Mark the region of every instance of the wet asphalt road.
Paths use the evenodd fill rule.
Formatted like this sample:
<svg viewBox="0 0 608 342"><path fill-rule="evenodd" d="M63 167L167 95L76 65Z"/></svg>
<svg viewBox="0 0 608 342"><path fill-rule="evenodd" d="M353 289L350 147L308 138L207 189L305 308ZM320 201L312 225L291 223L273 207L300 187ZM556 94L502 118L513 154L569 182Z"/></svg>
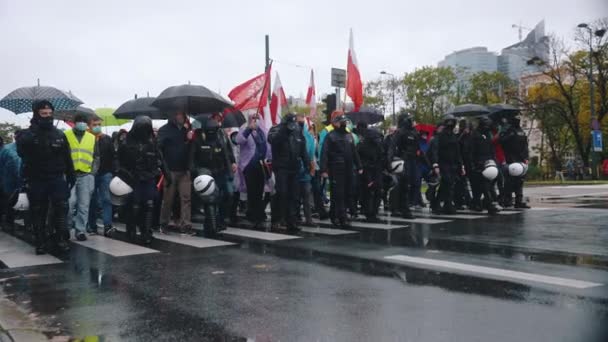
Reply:
<svg viewBox="0 0 608 342"><path fill-rule="evenodd" d="M30 317L37 331L54 338L97 336L106 341L607 341L608 332L608 210L602 209L608 198L596 197L546 200L543 205L551 208L489 217L466 213L464 218L421 224L415 222L393 229L389 244L385 229L358 228L357 234L333 236L302 232L299 239L266 240L259 236L226 235L218 239L237 244L207 248L185 245L177 235L170 241L156 240L146 252L129 245L125 252L102 245L73 245L71 253L53 264L24 267L6 267L0 271L0 296ZM0 253L0 261L6 264L11 259L7 253ZM393 226L402 226L406 223L392 220Z"/></svg>

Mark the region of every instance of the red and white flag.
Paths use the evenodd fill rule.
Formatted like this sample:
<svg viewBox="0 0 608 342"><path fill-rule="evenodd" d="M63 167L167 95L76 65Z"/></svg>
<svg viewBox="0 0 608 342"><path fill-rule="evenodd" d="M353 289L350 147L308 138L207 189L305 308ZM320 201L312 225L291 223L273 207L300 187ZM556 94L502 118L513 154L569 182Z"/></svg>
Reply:
<svg viewBox="0 0 608 342"><path fill-rule="evenodd" d="M269 84L268 80L270 75L270 71L271 67L269 67L267 71L237 86L231 90L228 96L235 104L235 108L242 111L252 109L259 109L266 106L269 88Z"/></svg>
<svg viewBox="0 0 608 342"><path fill-rule="evenodd" d="M276 73L273 91L270 104L270 110L272 126L278 124L282 115L282 108L287 106L287 101L278 73Z"/></svg>
<svg viewBox="0 0 608 342"><path fill-rule="evenodd" d="M354 104L354 111L358 111L363 103L363 84L362 84L360 72L354 48L352 28L350 31L349 46L347 67L347 71L346 94L350 97Z"/></svg>
<svg viewBox="0 0 608 342"><path fill-rule="evenodd" d="M315 117L316 115L316 91L314 81L314 72L315 71L311 70L309 87L308 87L306 99L306 105L310 107L310 117Z"/></svg>

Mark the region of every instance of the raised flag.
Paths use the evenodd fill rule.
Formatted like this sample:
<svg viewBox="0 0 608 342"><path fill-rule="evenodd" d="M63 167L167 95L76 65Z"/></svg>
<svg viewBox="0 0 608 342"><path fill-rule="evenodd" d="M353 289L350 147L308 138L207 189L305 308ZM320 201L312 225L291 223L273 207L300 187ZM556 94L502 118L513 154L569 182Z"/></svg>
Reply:
<svg viewBox="0 0 608 342"><path fill-rule="evenodd" d="M270 74L270 66L267 71L237 86L231 90L228 96L235 104L235 108L242 111L250 109L256 109L263 108L267 101L269 86L267 81L266 81Z"/></svg>
<svg viewBox="0 0 608 342"><path fill-rule="evenodd" d="M282 112L282 108L287 106L287 101L278 73L276 73L273 91L270 104L270 108L271 120L273 126L279 123Z"/></svg>
<svg viewBox="0 0 608 342"><path fill-rule="evenodd" d="M315 71L311 70L309 87L308 87L306 99L306 105L311 108L310 109L310 116L315 118L316 114L316 91L314 81L314 72Z"/></svg>
<svg viewBox="0 0 608 342"><path fill-rule="evenodd" d="M362 84L360 72L354 48L352 28L350 31L349 46L347 67L347 71L346 94L350 97L354 104L354 111L358 111L363 103L363 84Z"/></svg>

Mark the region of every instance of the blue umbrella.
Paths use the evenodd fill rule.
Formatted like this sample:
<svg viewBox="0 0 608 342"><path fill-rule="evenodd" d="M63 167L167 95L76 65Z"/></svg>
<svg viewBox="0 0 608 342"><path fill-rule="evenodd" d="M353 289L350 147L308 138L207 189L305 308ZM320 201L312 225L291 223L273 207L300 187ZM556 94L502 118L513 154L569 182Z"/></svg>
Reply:
<svg viewBox="0 0 608 342"><path fill-rule="evenodd" d="M0 100L0 107L4 108L17 114L32 112L32 104L38 100L47 100L52 103L56 110L70 110L75 108L83 102L75 96L68 92L63 91L53 87L42 86L38 85L33 87L25 87L19 88L13 91Z"/></svg>

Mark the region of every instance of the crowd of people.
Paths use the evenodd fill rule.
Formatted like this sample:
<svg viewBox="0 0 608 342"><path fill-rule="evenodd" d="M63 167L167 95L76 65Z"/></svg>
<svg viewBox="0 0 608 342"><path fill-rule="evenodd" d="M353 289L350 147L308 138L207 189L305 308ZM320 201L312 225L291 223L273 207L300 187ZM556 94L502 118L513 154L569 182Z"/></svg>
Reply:
<svg viewBox="0 0 608 342"><path fill-rule="evenodd" d="M204 213L203 234L211 237L229 225L242 225L255 229L267 229L267 208L270 207L270 230L297 232L302 225L314 225L313 217L330 220L335 227L350 229L350 222L362 214L367 222L382 222L378 217L381 206L394 216L413 219L412 211L428 204L434 215L450 215L463 208L495 214L502 207L530 208L523 200L522 189L528 162L527 138L515 114L495 121L486 116L460 121L448 114L430 132L417 130L413 117L408 114L399 115L397 126L385 132L361 122L353 124L342 111L334 111L327 126L319 130L304 114L292 113L284 115L278 125L265 131L258 114L247 115L245 124L237 130L223 129L221 113L211 115L195 129L184 112L170 112L168 123L156 131L148 116L136 116L130 130L118 132L111 137L102 133L100 119L77 114L71 129L62 132L53 125L53 106L48 100L34 102L30 128L15 132L13 143L2 145L0 155L2 225L4 229L14 229L15 211L25 213L32 230L37 254L69 250L70 230L74 230L76 239L83 242L89 234L98 232L98 221L103 221L103 235L112 236L118 218L125 223L128 240L150 244L154 231L193 234L192 214ZM423 199L423 180L426 187Z"/></svg>

